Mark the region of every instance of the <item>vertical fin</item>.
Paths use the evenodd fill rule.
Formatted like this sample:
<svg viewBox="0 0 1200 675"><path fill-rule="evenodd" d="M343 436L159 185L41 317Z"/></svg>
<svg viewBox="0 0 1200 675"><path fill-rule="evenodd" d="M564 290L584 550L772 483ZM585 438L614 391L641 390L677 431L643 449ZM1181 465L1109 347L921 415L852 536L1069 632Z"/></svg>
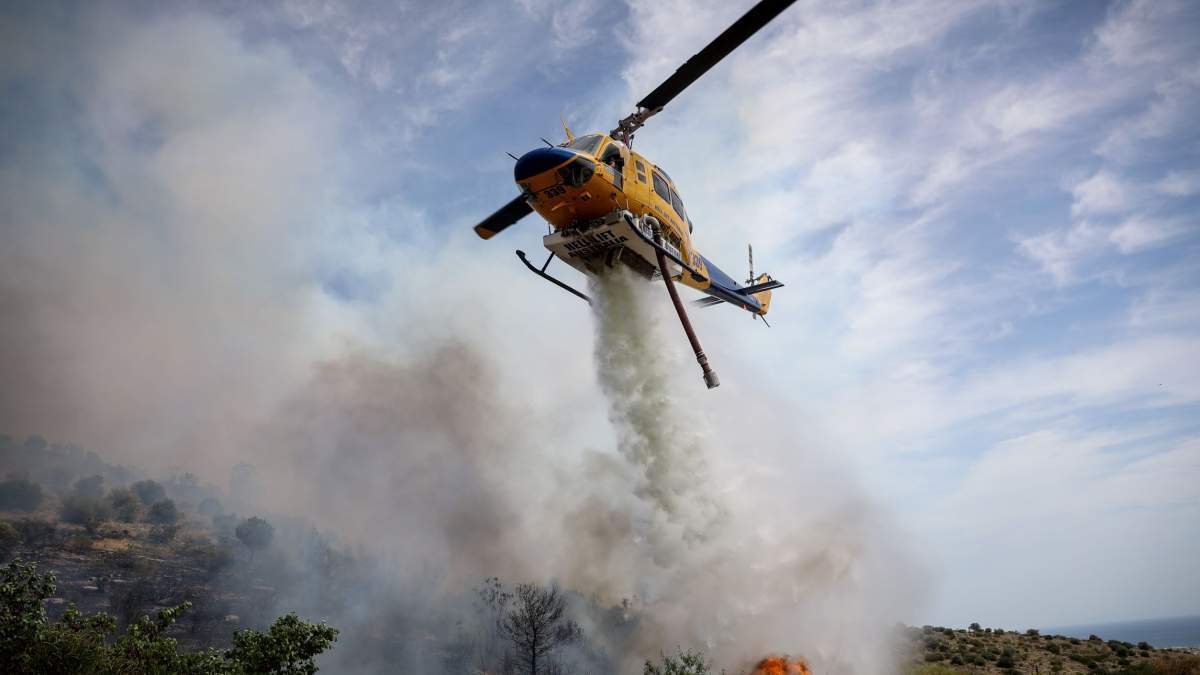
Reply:
<svg viewBox="0 0 1200 675"><path fill-rule="evenodd" d="M568 125L564 115L559 115L567 138L567 143L573 142L575 137Z"/></svg>
<svg viewBox="0 0 1200 675"><path fill-rule="evenodd" d="M762 316L765 321L765 316L768 312L771 300L771 290L764 290L752 295L759 301L761 308L757 316ZM758 279L754 280L754 283L763 283L771 280L770 275L764 273L760 275Z"/></svg>

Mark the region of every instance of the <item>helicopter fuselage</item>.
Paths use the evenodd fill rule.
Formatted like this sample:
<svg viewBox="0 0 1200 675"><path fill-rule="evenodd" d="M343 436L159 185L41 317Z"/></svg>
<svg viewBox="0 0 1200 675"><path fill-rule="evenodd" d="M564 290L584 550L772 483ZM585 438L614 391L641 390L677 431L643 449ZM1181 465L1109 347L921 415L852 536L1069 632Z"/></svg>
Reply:
<svg viewBox="0 0 1200 675"><path fill-rule="evenodd" d="M627 229L638 226L610 217L615 213L625 211L640 219L650 215L660 224L663 245L691 268L691 273L683 274L680 265L671 270L680 282L707 293L739 285L706 259L694 248L691 237L692 226L672 179L659 167L606 134L580 136L561 146L534 149L517 160L513 176L532 209L550 224L553 232L545 238L546 247L569 264L586 273L599 273L601 265L614 263L614 250L620 254L616 259L648 278L658 270L652 249ZM765 315L770 295L764 294L745 309Z"/></svg>

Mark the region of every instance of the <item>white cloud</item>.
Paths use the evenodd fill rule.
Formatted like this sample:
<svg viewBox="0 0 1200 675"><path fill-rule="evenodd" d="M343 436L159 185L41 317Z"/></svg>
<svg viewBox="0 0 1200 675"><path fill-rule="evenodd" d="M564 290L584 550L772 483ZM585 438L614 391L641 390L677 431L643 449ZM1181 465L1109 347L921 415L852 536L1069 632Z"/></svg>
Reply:
<svg viewBox="0 0 1200 675"><path fill-rule="evenodd" d="M1175 197L1186 197L1200 193L1200 171L1170 171L1167 175L1155 184L1154 188L1160 193Z"/></svg>
<svg viewBox="0 0 1200 675"><path fill-rule="evenodd" d="M1180 65L1178 58L1181 47L1195 46L1197 37L1189 27L1189 14L1193 13L1186 0L1135 0L1117 5L1110 12L1109 17L1095 32L1098 47L1094 55L1116 66L1165 65L1172 68Z"/></svg>
<svg viewBox="0 0 1200 675"><path fill-rule="evenodd" d="M1172 444L1151 454L1122 452L1118 449L1152 437L1152 429L1136 433L1088 432L1069 423L1005 440L988 448L955 490L934 506L936 527L964 543L944 554L954 562L948 591L985 597L988 609L963 609L954 619L961 623L975 620L1014 627L1060 625L1110 616L1144 617L1185 614L1194 610L1190 602L1200 590L1182 562L1200 555L1195 539L1178 536L1179 529L1163 524L1172 521L1185 528L1200 527L1200 493L1186 477L1200 470L1200 444L1190 441ZM1094 593L1087 589L1117 589L1127 584L1124 570L1137 570L1139 591L1161 597L1154 608L1134 608L1110 593ZM987 563L988 551L1003 551L1005 564L994 568ZM987 589L970 578L987 569Z"/></svg>
<svg viewBox="0 0 1200 675"><path fill-rule="evenodd" d="M1078 267L1080 263L1092 257L1107 242L1106 229L1084 220L1076 223L1065 229L1019 239L1017 243L1020 251L1035 262L1052 277L1056 285L1063 286L1075 280Z"/></svg>
<svg viewBox="0 0 1200 675"><path fill-rule="evenodd" d="M1074 199L1071 208L1072 215L1096 215L1123 211L1128 209L1131 199L1129 188L1110 172L1101 171L1075 185L1071 191Z"/></svg>
<svg viewBox="0 0 1200 675"><path fill-rule="evenodd" d="M1195 223L1190 227L1178 221L1161 219L1130 218L1113 229L1109 237L1121 253L1129 254L1156 247L1196 230Z"/></svg>

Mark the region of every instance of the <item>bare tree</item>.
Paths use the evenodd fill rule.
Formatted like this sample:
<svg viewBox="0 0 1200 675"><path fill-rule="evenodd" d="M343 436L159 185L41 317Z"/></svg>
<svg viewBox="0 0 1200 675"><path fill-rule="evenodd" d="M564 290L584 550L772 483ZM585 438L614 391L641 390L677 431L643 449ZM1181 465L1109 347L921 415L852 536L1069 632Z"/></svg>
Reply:
<svg viewBox="0 0 1200 675"><path fill-rule="evenodd" d="M582 631L578 624L565 616L566 602L558 587L543 588L530 584L523 584L516 587L510 609L501 623L501 630L513 645L516 658L526 672L532 675L539 675L548 670L550 653L555 649L580 637Z"/></svg>

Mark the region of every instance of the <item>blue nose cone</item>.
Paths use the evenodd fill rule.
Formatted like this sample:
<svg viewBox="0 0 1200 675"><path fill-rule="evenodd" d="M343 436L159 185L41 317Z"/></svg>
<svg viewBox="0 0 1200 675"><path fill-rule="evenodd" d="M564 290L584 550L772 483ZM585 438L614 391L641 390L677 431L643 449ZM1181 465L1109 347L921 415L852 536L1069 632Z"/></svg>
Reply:
<svg viewBox="0 0 1200 675"><path fill-rule="evenodd" d="M547 148L536 148L519 158L514 167L514 180L519 182L558 166L577 156L576 153L560 148Z"/></svg>

